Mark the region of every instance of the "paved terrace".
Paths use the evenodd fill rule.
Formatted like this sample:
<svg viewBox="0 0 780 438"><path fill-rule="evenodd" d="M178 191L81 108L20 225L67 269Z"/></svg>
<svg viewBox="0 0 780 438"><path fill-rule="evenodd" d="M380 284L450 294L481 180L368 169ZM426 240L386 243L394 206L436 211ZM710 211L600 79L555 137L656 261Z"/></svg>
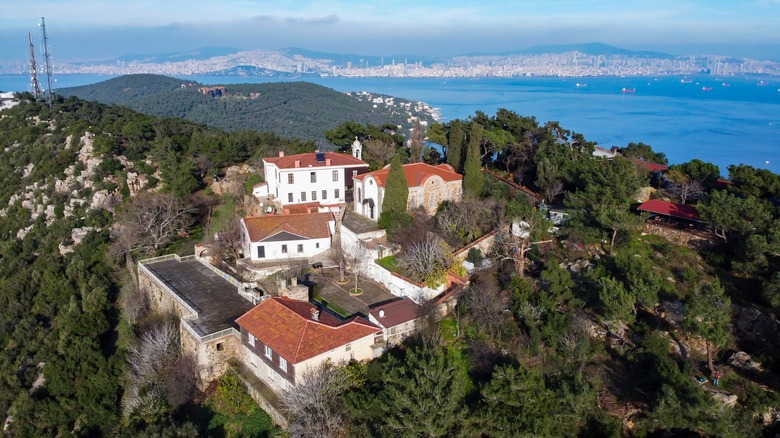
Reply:
<svg viewBox="0 0 780 438"><path fill-rule="evenodd" d="M197 260L178 261L174 259L144 264L155 276L173 291L180 298L198 312L198 318L189 322L190 326L203 336L218 332L231 327L238 328L235 322L237 318L252 308L253 304L239 295L237 287L221 277Z"/></svg>
<svg viewBox="0 0 780 438"><path fill-rule="evenodd" d="M397 300L398 298L385 289L383 286L368 278L361 276L359 283L359 287L364 290L362 294L356 296L349 293L350 289L354 288L354 277L348 274L346 277L347 282L344 284L340 284L336 281L338 276L336 269L329 269L323 271L322 275L318 273L310 276L310 280L318 285L319 295L327 301L336 305L353 315L358 314L368 317L369 308L377 304Z"/></svg>

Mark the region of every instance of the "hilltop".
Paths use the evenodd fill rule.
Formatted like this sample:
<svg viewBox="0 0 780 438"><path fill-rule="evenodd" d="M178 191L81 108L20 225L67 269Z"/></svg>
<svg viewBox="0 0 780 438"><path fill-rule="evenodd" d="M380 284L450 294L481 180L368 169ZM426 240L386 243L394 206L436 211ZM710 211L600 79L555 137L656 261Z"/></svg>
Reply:
<svg viewBox="0 0 780 438"><path fill-rule="evenodd" d="M207 88L203 84L159 75L140 74L122 76L92 85L59 89L59 94L66 96L76 96L82 99L123 106L145 114L161 117L175 117L231 131L251 130L265 132L274 132L281 136L314 141L325 141L324 131L331 130L346 121L375 124L391 123L409 129L411 119L418 118L427 122L434 121L432 109L423 104L379 95L369 95L364 93L346 94L321 86L304 82L291 82L256 84L238 84L224 85L220 91L209 94L200 89Z"/></svg>

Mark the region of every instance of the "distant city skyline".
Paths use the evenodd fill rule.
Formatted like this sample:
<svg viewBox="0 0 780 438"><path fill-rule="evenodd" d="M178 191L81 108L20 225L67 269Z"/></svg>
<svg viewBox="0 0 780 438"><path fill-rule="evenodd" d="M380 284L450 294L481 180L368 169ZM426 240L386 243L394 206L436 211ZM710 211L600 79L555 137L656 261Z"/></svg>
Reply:
<svg viewBox="0 0 780 438"><path fill-rule="evenodd" d="M46 17L54 61L98 60L136 53L158 53L191 50L207 46L224 46L245 49L277 49L294 46L317 51L374 55L452 55L477 52L506 52L540 45L578 43L599 41L629 49L662 51L672 54L712 54L780 60L780 0L659 0L652 2L629 2L614 0L493 1L487 4L454 0L421 2L405 0L390 2L339 0L317 1L261 1L241 0L214 2L199 0L134 1L124 2L93 0L45 0L32 3L15 0L4 0L0 5L0 61L24 61L27 57L27 32L33 32L37 44L40 32L37 26L41 16Z"/></svg>

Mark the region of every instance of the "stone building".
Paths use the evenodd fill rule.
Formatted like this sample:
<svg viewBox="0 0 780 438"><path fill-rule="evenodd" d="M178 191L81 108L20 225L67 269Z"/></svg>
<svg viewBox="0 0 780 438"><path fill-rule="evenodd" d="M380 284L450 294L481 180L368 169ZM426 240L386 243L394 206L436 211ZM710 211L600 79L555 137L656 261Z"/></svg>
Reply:
<svg viewBox="0 0 780 438"><path fill-rule="evenodd" d="M458 202L462 199L462 184L463 176L455 172L451 165L445 164L434 166L424 163L410 163L402 166L409 190L407 209L421 208L429 215L435 214L439 204L446 200ZM354 211L372 220L377 221L381 212L381 208L384 197L385 184L389 171L389 165L384 168L376 171L354 176Z"/></svg>

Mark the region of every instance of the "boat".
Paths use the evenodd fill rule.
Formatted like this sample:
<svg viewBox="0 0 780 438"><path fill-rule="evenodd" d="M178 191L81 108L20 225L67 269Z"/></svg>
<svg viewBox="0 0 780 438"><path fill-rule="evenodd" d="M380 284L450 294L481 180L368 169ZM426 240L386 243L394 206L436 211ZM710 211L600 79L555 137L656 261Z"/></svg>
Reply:
<svg viewBox="0 0 780 438"><path fill-rule="evenodd" d="M576 83L576 87L586 87L589 85L586 83Z"/></svg>
<svg viewBox="0 0 780 438"><path fill-rule="evenodd" d="M679 80L681 81L679 82L684 83L692 83L693 81L692 79L688 79L684 78Z"/></svg>
<svg viewBox="0 0 780 438"><path fill-rule="evenodd" d="M712 87L703 86L702 89L702 91L711 91L712 89Z"/></svg>
<svg viewBox="0 0 780 438"><path fill-rule="evenodd" d="M622 93L635 93L635 88L622 88Z"/></svg>
<svg viewBox="0 0 780 438"><path fill-rule="evenodd" d="M722 86L725 87L730 87L731 85L731 83L727 82L722 83Z"/></svg>
<svg viewBox="0 0 780 438"><path fill-rule="evenodd" d="M765 86L769 85L769 83L765 81L762 80L757 83L757 86Z"/></svg>

